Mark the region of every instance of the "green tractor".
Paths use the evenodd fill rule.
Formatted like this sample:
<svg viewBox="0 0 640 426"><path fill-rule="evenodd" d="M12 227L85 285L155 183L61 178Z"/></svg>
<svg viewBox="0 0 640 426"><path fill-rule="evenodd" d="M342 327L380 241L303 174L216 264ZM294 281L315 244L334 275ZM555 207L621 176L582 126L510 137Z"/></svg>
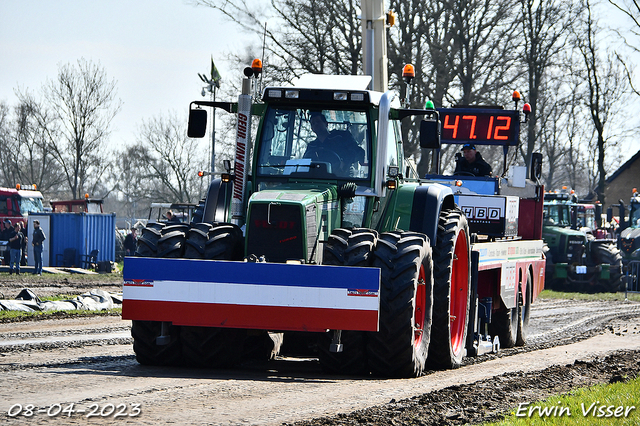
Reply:
<svg viewBox="0 0 640 426"><path fill-rule="evenodd" d="M628 222L625 219L625 209L623 201L621 199L618 205L614 205L607 210L607 216L609 221L613 220L612 213L612 207L619 207L620 226L618 230L619 234L617 239L618 247L622 254L623 262L626 266L630 261L640 261L640 195L634 187L632 196L630 200Z"/></svg>
<svg viewBox="0 0 640 426"><path fill-rule="evenodd" d="M561 291L614 292L619 291L622 281L622 257L613 239L594 237L596 206L579 203L575 194L563 193L545 193L543 229L543 238L545 242L547 268L546 287Z"/></svg>
<svg viewBox="0 0 640 426"><path fill-rule="evenodd" d="M420 147L439 149L441 141L503 145L505 153L519 142L521 111L499 108L408 109L394 91L379 92L368 89L371 77L307 75L294 86L264 88L260 99L252 100L251 87L257 84L249 67L237 102L194 101L190 108L189 137L204 137L209 107L236 113L236 153L234 163L216 176L189 223L150 222L137 241L136 256L124 258L123 318L132 320L133 347L141 364L225 367L282 354L317 357L323 369L332 373L409 377L421 375L428 368L454 368L460 366L465 355L476 355L526 343L530 308L544 285L544 258L542 252L542 190L537 175L517 181L491 176L435 176L422 180L403 157L402 120L414 116L420 124Z"/></svg>

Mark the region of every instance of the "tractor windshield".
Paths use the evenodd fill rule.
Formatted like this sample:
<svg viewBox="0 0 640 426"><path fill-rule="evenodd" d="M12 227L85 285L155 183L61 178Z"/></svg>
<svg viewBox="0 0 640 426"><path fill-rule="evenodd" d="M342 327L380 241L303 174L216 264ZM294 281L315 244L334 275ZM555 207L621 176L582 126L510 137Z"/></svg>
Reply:
<svg viewBox="0 0 640 426"><path fill-rule="evenodd" d="M551 205L544 205L544 226L556 226L569 227L571 224L571 217L569 205L557 204Z"/></svg>
<svg viewBox="0 0 640 426"><path fill-rule="evenodd" d="M263 124L260 140L257 170L258 176L283 176L292 175L297 177L322 178L331 178L368 179L370 171L370 128L366 111L326 109L301 109L281 107L270 107L267 112Z"/></svg>
<svg viewBox="0 0 640 426"><path fill-rule="evenodd" d="M595 220L595 208L591 206L583 206L581 205L576 207L578 208L577 212L577 225L579 228L586 227L592 229L590 230L595 230L597 227Z"/></svg>

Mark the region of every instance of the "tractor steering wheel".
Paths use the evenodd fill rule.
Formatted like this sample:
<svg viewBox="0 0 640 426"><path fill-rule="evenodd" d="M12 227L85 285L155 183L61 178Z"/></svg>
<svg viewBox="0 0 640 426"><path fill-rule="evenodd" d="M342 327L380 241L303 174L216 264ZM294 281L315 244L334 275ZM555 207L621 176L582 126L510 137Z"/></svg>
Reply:
<svg viewBox="0 0 640 426"><path fill-rule="evenodd" d="M312 160L327 162L331 164L333 173L336 173L336 171L341 170L342 164L342 159L340 155L336 152L330 149L323 147L317 147L310 156Z"/></svg>

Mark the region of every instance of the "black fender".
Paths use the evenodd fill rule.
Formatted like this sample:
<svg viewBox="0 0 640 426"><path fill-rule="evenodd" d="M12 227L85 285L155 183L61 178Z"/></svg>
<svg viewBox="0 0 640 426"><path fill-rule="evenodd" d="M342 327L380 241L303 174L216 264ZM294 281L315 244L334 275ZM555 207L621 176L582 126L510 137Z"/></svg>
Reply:
<svg viewBox="0 0 640 426"><path fill-rule="evenodd" d="M211 182L208 190L206 198L202 221L207 223L222 222L226 222L229 209L229 203L232 187L230 182L222 182L221 179L216 179Z"/></svg>
<svg viewBox="0 0 640 426"><path fill-rule="evenodd" d="M436 245L437 235L437 230L440 214L443 209L451 209L455 207L455 203L453 194L450 188L442 185L433 184L431 185L422 185L417 187L414 193L411 219L410 222L410 230L424 233L429 237L432 247Z"/></svg>

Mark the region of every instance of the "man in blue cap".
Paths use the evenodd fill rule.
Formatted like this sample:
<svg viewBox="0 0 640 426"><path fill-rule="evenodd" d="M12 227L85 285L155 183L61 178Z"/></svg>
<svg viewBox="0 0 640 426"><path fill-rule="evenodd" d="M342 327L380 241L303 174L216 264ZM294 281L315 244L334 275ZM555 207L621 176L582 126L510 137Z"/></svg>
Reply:
<svg viewBox="0 0 640 426"><path fill-rule="evenodd" d="M464 144L461 150L463 152L463 156L457 159L456 168L454 174L460 173L461 174L471 174L475 176L492 176L492 168L482 157L480 153L476 151L475 144L469 144Z"/></svg>

